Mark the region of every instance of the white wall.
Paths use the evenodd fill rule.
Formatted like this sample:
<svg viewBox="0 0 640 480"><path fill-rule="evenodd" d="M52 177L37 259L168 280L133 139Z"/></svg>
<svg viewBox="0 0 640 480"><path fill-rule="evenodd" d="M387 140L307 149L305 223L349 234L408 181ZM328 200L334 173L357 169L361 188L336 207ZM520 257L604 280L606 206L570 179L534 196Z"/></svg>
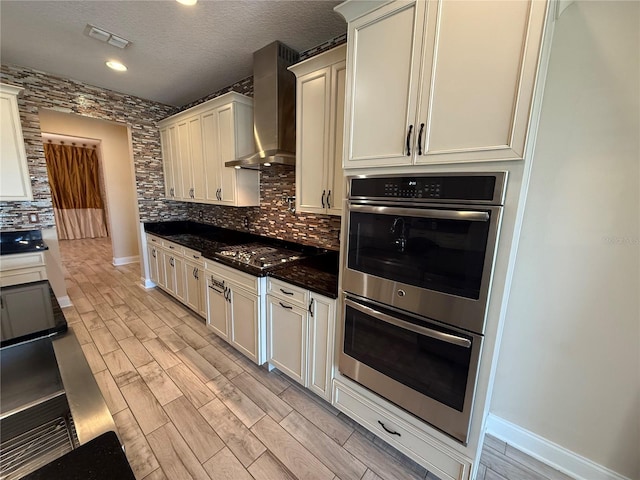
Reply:
<svg viewBox="0 0 640 480"><path fill-rule="evenodd" d="M630 479L640 479L640 254L640 185L640 34L640 3L636 1L577 1L564 12L556 26L525 214L491 403L491 413Z"/></svg>
<svg viewBox="0 0 640 480"><path fill-rule="evenodd" d="M109 234L111 238L114 259L129 259L136 260L139 253L137 233L138 215L133 165L128 129L123 125L96 119L44 109L40 109L39 114L42 132L97 139L101 139L101 154L106 190L105 194L107 203Z"/></svg>

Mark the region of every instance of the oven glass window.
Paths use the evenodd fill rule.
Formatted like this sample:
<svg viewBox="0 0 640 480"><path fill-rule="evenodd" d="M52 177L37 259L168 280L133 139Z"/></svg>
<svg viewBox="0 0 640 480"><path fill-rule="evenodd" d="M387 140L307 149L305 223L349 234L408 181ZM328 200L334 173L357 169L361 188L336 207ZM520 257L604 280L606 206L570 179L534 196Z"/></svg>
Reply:
<svg viewBox="0 0 640 480"><path fill-rule="evenodd" d="M356 212L350 212L348 256L348 267L353 270L414 286L473 299L479 298L485 254L491 221L455 220Z"/></svg>
<svg viewBox="0 0 640 480"><path fill-rule="evenodd" d="M345 320L344 353L387 376L458 411L463 411L464 400L471 359L471 349L419 334L388 323L347 306Z"/></svg>

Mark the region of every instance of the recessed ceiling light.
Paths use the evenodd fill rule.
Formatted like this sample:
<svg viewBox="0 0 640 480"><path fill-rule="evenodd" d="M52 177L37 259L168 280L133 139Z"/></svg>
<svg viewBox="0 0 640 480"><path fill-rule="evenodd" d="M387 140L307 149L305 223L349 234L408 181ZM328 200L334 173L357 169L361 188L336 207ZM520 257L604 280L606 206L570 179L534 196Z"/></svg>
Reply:
<svg viewBox="0 0 640 480"><path fill-rule="evenodd" d="M263 165L267 167L271 166L271 163L264 163Z"/></svg>
<svg viewBox="0 0 640 480"><path fill-rule="evenodd" d="M111 60L106 62L106 65L110 68L117 71L124 72L122 71L127 71L127 67L123 64L117 61L116 61Z"/></svg>
<svg viewBox="0 0 640 480"><path fill-rule="evenodd" d="M177 2L187 6L192 6L196 4L197 2L197 0L176 0Z"/></svg>

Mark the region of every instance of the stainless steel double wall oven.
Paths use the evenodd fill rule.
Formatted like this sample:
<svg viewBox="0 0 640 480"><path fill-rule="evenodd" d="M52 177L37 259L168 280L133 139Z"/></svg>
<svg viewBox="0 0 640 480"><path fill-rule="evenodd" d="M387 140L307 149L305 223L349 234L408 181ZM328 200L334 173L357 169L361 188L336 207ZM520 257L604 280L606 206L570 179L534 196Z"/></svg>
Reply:
<svg viewBox="0 0 640 480"><path fill-rule="evenodd" d="M359 176L349 178L347 209L347 244L344 252L343 279L344 302L342 348L339 361L340 372L463 443L467 441L483 336L488 298L506 185L506 172L491 173L461 173L409 176Z"/></svg>

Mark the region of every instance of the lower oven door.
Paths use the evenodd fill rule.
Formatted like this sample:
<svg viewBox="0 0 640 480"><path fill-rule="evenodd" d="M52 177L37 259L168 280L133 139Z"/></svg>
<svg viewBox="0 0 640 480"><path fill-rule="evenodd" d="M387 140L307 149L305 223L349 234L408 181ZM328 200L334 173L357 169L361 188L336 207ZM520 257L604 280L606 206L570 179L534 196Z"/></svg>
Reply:
<svg viewBox="0 0 640 480"><path fill-rule="evenodd" d="M343 346L339 360L339 368L341 373L465 444L468 436L480 354L483 337L429 320L400 312L395 309L361 299L347 297L344 303Z"/></svg>

